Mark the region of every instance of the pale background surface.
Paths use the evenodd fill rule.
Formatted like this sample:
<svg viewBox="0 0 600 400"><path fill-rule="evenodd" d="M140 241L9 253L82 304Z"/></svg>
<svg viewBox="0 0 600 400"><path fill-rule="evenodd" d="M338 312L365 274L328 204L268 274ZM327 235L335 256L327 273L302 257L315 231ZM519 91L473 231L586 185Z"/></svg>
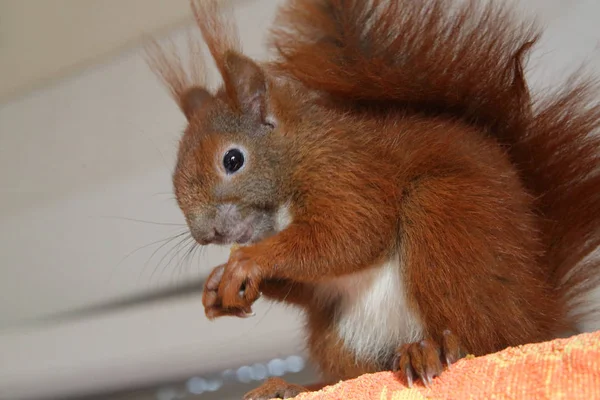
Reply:
<svg viewBox="0 0 600 400"><path fill-rule="evenodd" d="M188 0L54 0L50 1L28 0L2 0L0 4L0 14L2 18L0 26L3 65L2 75L11 77L0 81L0 99L5 99L44 84L53 79L66 76L84 66L88 66L140 41L143 35L156 33L190 21L189 4Z"/></svg>
<svg viewBox="0 0 600 400"><path fill-rule="evenodd" d="M182 224L183 220L172 198L170 177L178 136L184 126L184 118L143 62L139 48L132 47L145 35L189 22L187 0L106 0L68 1L0 0L0 169L0 329L0 399L26 398L43 394L57 397L184 377L301 351L301 321L293 310L261 303L253 320L225 319L210 323L204 318L199 295L51 326L35 327L21 325L29 320L199 278L224 259L228 250L210 249L180 264L165 254L176 242L164 247L151 257L159 242L124 258L136 249L184 230L183 226L158 225L121 219L129 218L155 222ZM549 30L532 58L530 78L535 85L551 85L553 79L586 60L600 72L599 29L600 1L537 0L524 2ZM236 7L244 46L250 56L264 58L263 36L275 9L276 0L238 0ZM171 33L181 38L181 27Z"/></svg>

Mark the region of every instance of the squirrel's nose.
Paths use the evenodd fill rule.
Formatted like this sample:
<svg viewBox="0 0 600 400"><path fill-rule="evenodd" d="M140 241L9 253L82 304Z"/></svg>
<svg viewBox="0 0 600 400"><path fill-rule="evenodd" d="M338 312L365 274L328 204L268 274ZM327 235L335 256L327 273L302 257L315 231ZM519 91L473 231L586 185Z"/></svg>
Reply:
<svg viewBox="0 0 600 400"><path fill-rule="evenodd" d="M204 245L216 243L220 243L227 238L227 233L224 231L214 227L206 226L200 222L199 224L191 223L190 226L190 232L192 236L199 244Z"/></svg>
<svg viewBox="0 0 600 400"><path fill-rule="evenodd" d="M231 241L238 232L239 219L234 206L229 205L225 205L216 209L216 212L196 212L187 214L187 220L191 235L200 245L213 244L223 244Z"/></svg>
<svg viewBox="0 0 600 400"><path fill-rule="evenodd" d="M215 233L211 227L206 223L206 219L201 215L189 215L188 218L188 225L190 232L192 236L199 244L203 245L210 244L214 239Z"/></svg>

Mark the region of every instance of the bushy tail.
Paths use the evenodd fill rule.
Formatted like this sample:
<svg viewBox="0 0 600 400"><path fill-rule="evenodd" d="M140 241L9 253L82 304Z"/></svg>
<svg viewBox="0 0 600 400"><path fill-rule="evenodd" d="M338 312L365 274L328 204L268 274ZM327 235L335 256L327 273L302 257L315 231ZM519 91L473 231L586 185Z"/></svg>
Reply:
<svg viewBox="0 0 600 400"><path fill-rule="evenodd" d="M565 297L574 309L580 296L600 281L600 260L589 257L600 244L600 137L595 134L600 125L600 107L592 104L593 86L584 81L566 83L561 91L540 99L531 98L522 70L523 58L539 36L533 25L523 23L506 7L466 0L451 9L447 0L293 0L281 8L272 39L279 56L277 64L280 69L302 81L308 86L353 104L377 107L406 107L422 113L447 114L480 126L506 145L526 187L537 199L537 212L544 223L545 259L559 294Z"/></svg>

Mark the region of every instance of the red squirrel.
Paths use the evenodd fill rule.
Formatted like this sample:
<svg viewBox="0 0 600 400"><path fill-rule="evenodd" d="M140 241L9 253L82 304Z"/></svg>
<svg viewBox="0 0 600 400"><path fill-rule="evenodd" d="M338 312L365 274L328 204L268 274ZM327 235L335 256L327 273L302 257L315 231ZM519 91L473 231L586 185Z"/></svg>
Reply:
<svg viewBox="0 0 600 400"><path fill-rule="evenodd" d="M224 82L218 90L209 92L203 79L204 61L193 52L187 67L175 52L156 45L150 50L150 65L167 86L189 122L180 142L173 179L176 198L194 238L201 244L244 245L232 251L229 261L211 271L202 296L207 317L246 316L259 296L300 307L306 315L308 352L328 382L372 372L396 369L402 379L428 384L448 366L467 354L481 355L517 345L548 340L577 329L576 305L600 277L600 261L588 257L600 245L600 138L592 134L600 126L600 108L594 105L595 87L584 79L569 81L547 96L531 94L524 74L525 57L540 36L536 27L519 19L507 6L469 1L450 7L446 0L289 0L281 5L268 40L275 56L265 63L244 56L230 15L213 1L191 1L198 26ZM289 398L306 389L274 378L246 395L247 399Z"/></svg>

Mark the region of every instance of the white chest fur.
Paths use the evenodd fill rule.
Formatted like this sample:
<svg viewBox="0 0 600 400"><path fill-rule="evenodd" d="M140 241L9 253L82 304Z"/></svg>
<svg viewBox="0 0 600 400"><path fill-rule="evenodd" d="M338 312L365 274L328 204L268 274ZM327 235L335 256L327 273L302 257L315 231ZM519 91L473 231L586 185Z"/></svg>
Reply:
<svg viewBox="0 0 600 400"><path fill-rule="evenodd" d="M374 267L365 271L337 278L319 286L316 293L323 302L337 301L337 332L347 348L354 353L357 359L375 361L401 344L422 340L423 329L418 317L408 307L399 258L395 257L379 266Z"/></svg>

